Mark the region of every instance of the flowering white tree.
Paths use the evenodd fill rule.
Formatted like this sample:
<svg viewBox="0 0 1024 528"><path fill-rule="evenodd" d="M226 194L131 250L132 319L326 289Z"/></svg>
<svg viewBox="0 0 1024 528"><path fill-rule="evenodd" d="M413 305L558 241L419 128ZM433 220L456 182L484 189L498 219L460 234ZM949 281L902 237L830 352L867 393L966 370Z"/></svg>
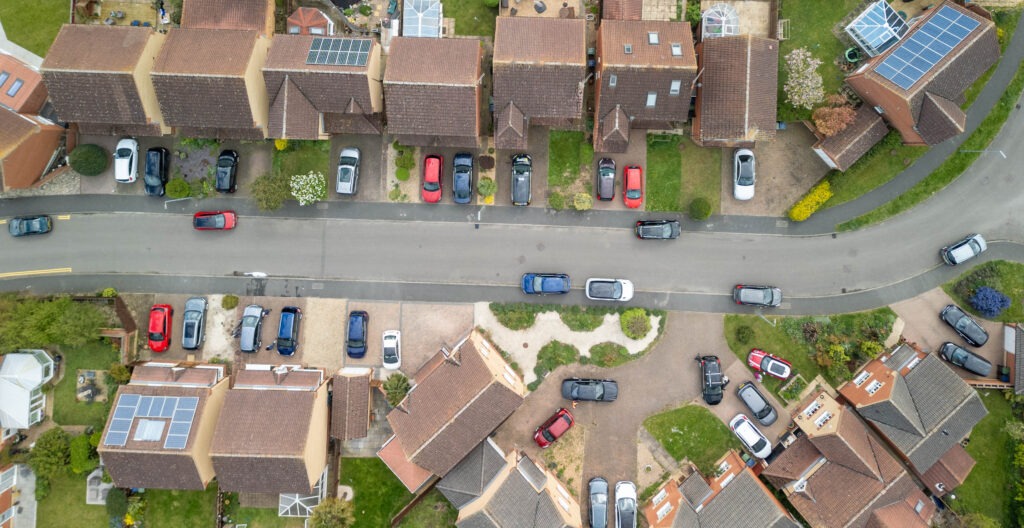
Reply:
<svg viewBox="0 0 1024 528"><path fill-rule="evenodd" d="M786 55L786 67L787 79L784 88L788 103L794 107L810 110L817 104L824 100L824 92L821 75L816 70L823 62L816 58L805 48L797 48Z"/></svg>
<svg viewBox="0 0 1024 528"><path fill-rule="evenodd" d="M293 175L290 182L292 196L298 201L301 206L312 204L325 199L327 195L327 180L323 173L311 171L309 173Z"/></svg>

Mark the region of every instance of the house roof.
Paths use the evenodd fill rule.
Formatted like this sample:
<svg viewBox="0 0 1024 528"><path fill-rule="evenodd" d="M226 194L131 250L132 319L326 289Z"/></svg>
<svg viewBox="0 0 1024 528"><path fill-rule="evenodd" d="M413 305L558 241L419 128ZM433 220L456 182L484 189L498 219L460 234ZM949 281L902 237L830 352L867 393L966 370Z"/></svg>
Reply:
<svg viewBox="0 0 1024 528"><path fill-rule="evenodd" d="M32 119L7 108L0 107L0 161L4 158L12 151L30 137L36 134L39 124Z"/></svg>
<svg viewBox="0 0 1024 528"><path fill-rule="evenodd" d="M7 73L6 79L0 79L0 105L4 106L18 112L29 113L37 113L46 99L46 89L39 71L11 55L0 51L0 77Z"/></svg>
<svg viewBox="0 0 1024 528"><path fill-rule="evenodd" d="M496 21L493 62L495 66L500 64L565 65L586 67L586 22L582 19L567 19L532 17L498 17Z"/></svg>
<svg viewBox="0 0 1024 528"><path fill-rule="evenodd" d="M98 72L130 72L134 70L149 40L154 34L151 28L139 27L72 24L64 24L47 53L41 69L48 70Z"/></svg>
<svg viewBox="0 0 1024 528"><path fill-rule="evenodd" d="M782 507L750 471L742 471L698 513L701 527L742 527L796 528L801 526L790 519Z"/></svg>
<svg viewBox="0 0 1024 528"><path fill-rule="evenodd" d="M748 142L770 139L775 136L778 63L778 41L746 35L710 39L702 43L702 85L697 102L701 116L699 134L702 141L727 141Z"/></svg>
<svg viewBox="0 0 1024 528"><path fill-rule="evenodd" d="M693 44L692 30L688 22L650 21L602 20L600 33L601 59L603 69L618 67L632 67L646 69L694 69L698 66ZM656 34L657 44L651 44L651 33Z"/></svg>
<svg viewBox="0 0 1024 528"><path fill-rule="evenodd" d="M524 456L514 469L510 470L500 485L492 494L488 494L489 499L481 510L456 523L457 528L474 528L485 527L506 528L562 528L568 526L560 513L556 500L544 485L543 480L537 487L538 475L546 479L548 475L531 460Z"/></svg>
<svg viewBox="0 0 1024 528"><path fill-rule="evenodd" d="M169 30L167 37L152 69L153 75L198 75L214 77L220 76L241 77L245 72L254 51L254 47L259 34L255 31L241 30L191 29L182 27Z"/></svg>
<svg viewBox="0 0 1024 528"><path fill-rule="evenodd" d="M602 23L608 20L641 20L643 12L643 0L604 0L602 3L602 14L601 12Z"/></svg>
<svg viewBox="0 0 1024 528"><path fill-rule="evenodd" d="M857 109L854 122L837 134L823 138L816 143L815 147L823 151L836 163L838 170L845 171L864 155L888 133L888 128L883 118L868 105L862 105Z"/></svg>
<svg viewBox="0 0 1024 528"><path fill-rule="evenodd" d="M764 469L763 474L770 479L776 487L781 487L785 482L798 480L803 475L804 471L821 458L822 454L805 436L801 436L794 443L789 446Z"/></svg>
<svg viewBox="0 0 1024 528"><path fill-rule="evenodd" d="M496 124L494 133L496 148L507 149L526 149L528 144L528 121L525 115L513 101L509 102L501 108L495 117Z"/></svg>
<svg viewBox="0 0 1024 528"><path fill-rule="evenodd" d="M134 367L130 381L134 385L174 385L211 387L224 377L224 370L222 365L212 365L200 367L167 367L163 365L155 365L150 362Z"/></svg>
<svg viewBox="0 0 1024 528"><path fill-rule="evenodd" d="M235 373L233 389L281 389L307 391L316 391L324 381L324 373L318 369L294 369L278 367L271 370L257 369L244 369Z"/></svg>
<svg viewBox="0 0 1024 528"><path fill-rule="evenodd" d="M922 482L931 489L933 493L940 496L956 488L965 481L976 463L969 453L959 444L955 444L934 464L922 476ZM942 483L942 489L937 485Z"/></svg>
<svg viewBox="0 0 1024 528"><path fill-rule="evenodd" d="M408 84L458 86L476 86L478 81L482 54L480 40L472 38L444 39L432 39L401 37L396 37L391 40L387 66L384 79L386 84ZM442 56L445 60L436 60Z"/></svg>
<svg viewBox="0 0 1024 528"><path fill-rule="evenodd" d="M700 473L694 472L687 477L679 487L680 492L690 505L695 508L703 504L706 499L712 494L712 489Z"/></svg>
<svg viewBox="0 0 1024 528"><path fill-rule="evenodd" d="M367 437L371 409L370 402L371 394L370 381L372 369L345 369L349 372L344 371L333 376L332 423L331 434L333 438L345 440Z"/></svg>
<svg viewBox="0 0 1024 528"><path fill-rule="evenodd" d="M273 33L274 23L274 0L185 0L182 5L181 22L181 27L186 28L255 30L268 35Z"/></svg>
<svg viewBox="0 0 1024 528"><path fill-rule="evenodd" d="M898 501L872 511L867 523L866 528L926 528L930 525L922 519L914 512L914 508L904 501Z"/></svg>
<svg viewBox="0 0 1024 528"><path fill-rule="evenodd" d="M54 371L52 360L43 350L35 350L0 355L0 427L12 429L26 429L32 425L31 412L32 391L51 379ZM50 373L47 377L45 370L48 365ZM6 132L0 132L0 137Z"/></svg>
<svg viewBox="0 0 1024 528"><path fill-rule="evenodd" d="M392 436L377 452L378 457L382 460L410 492L415 493L427 482L432 478L433 473L417 465L408 459L403 448L400 437Z"/></svg>
<svg viewBox="0 0 1024 528"><path fill-rule="evenodd" d="M372 53L379 45L376 40L367 38L334 37L309 35L274 35L268 55L263 67L264 71L271 70L277 70L296 73L300 72L315 71L340 74L349 73L358 73L364 76L368 69L368 61L358 64L349 65L341 64L319 64L307 62L315 40L343 43L346 49L351 49L353 43L360 44L360 49L367 48L366 53Z"/></svg>
<svg viewBox="0 0 1024 528"><path fill-rule="evenodd" d="M946 98L926 91L922 101L918 121L918 127L920 135L930 144L936 144L956 135L963 131L966 123L966 113L955 103Z"/></svg>
<svg viewBox="0 0 1024 528"><path fill-rule="evenodd" d="M621 105L616 105L614 109L606 115L600 119L598 132L595 135L595 150L599 152L624 152L628 146L630 133L630 122L629 117L622 108Z"/></svg>
<svg viewBox="0 0 1024 528"><path fill-rule="evenodd" d="M480 496L492 481L506 465L505 455L495 443L488 438L479 444L442 479L435 487L451 502L456 509L460 509Z"/></svg>

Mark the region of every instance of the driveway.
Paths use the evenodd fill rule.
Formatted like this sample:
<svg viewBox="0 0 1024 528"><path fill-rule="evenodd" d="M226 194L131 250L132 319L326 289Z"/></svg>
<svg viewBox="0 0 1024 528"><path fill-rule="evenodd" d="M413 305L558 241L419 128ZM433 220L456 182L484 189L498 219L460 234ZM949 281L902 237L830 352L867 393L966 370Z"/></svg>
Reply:
<svg viewBox="0 0 1024 528"><path fill-rule="evenodd" d="M531 207L538 208L547 208L547 184L549 152L548 154L549 132L546 127L531 126L528 135L529 145L525 152L530 155L532 162L532 177L531 186L532 194ZM495 154L496 169L495 180L497 187L494 205L511 206L511 157L523 151L497 150Z"/></svg>
<svg viewBox="0 0 1024 528"><path fill-rule="evenodd" d="M623 175L625 167L632 165L641 166L643 178L642 187L644 191L644 203L648 200L646 183L647 171L646 159L647 149L646 134L639 135L630 142L625 153L596 153L591 168L594 180L594 190L595 198L593 210L606 210L629 211L624 202L623 189L624 180ZM611 158L615 163L616 170L614 198L610 201L601 201L596 199L596 179L598 160L603 158ZM643 211L643 203L639 211Z"/></svg>
<svg viewBox="0 0 1024 528"><path fill-rule="evenodd" d="M328 200L345 202L358 201L382 202L387 200L386 178L383 178L382 161L383 135L367 135L343 134L333 136L331 140L330 161L326 174L328 181ZM343 196L336 193L337 166L341 150L348 147L357 147L360 151L359 178L356 196Z"/></svg>

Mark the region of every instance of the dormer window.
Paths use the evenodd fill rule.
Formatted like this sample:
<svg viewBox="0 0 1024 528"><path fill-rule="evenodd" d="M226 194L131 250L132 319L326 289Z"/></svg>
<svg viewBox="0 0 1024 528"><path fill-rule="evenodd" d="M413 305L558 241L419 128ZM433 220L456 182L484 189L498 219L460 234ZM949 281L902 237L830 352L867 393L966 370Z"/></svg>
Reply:
<svg viewBox="0 0 1024 528"><path fill-rule="evenodd" d="M631 44L625 44L624 47L624 53L628 55L632 54L633 49Z"/></svg>
<svg viewBox="0 0 1024 528"><path fill-rule="evenodd" d="M648 41L650 45L655 45L659 44L659 36L657 32L649 32L648 35Z"/></svg>

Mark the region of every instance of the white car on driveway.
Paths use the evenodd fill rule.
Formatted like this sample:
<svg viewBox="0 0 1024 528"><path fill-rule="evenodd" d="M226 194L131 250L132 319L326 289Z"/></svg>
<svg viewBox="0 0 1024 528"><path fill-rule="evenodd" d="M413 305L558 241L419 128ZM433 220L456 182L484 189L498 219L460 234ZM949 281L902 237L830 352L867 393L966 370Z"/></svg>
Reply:
<svg viewBox="0 0 1024 528"><path fill-rule="evenodd" d="M361 154L359 148L349 147L343 149L340 154L337 172L336 189L336 193L344 195L354 195L357 191Z"/></svg>
<svg viewBox="0 0 1024 528"><path fill-rule="evenodd" d="M741 413L736 415L729 423L730 428L753 455L764 460L772 453L772 448L771 444L765 436L756 427L747 416Z"/></svg>
<svg viewBox="0 0 1024 528"><path fill-rule="evenodd" d="M122 183L132 183L137 180L138 170L139 146L137 141L133 138L123 138L117 144L113 157L114 161L115 181Z"/></svg>
<svg viewBox="0 0 1024 528"><path fill-rule="evenodd" d="M390 370L395 370L401 368L401 354L400 350L401 342L401 332L397 330L388 330L383 333L383 343L382 347L383 367Z"/></svg>
<svg viewBox="0 0 1024 528"><path fill-rule="evenodd" d="M756 166L754 154L750 149L740 149L734 152L734 198L737 200L751 200L754 196L754 189L756 178Z"/></svg>

